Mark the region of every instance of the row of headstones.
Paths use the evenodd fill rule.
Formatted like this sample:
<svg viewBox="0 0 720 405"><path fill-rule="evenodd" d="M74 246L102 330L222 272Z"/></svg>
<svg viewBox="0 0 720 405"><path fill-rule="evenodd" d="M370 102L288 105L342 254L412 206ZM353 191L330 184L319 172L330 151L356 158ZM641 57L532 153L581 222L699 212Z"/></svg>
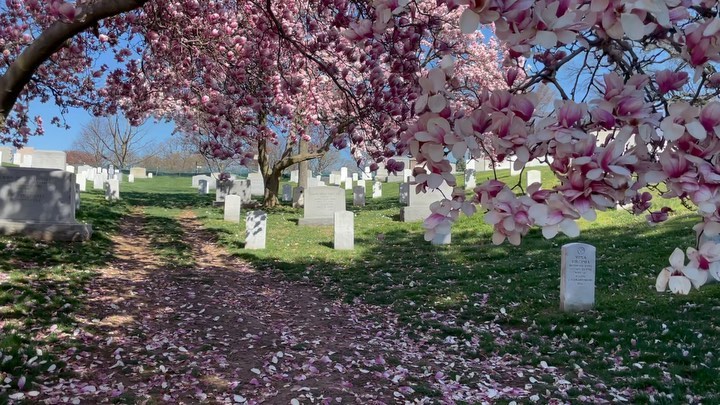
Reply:
<svg viewBox="0 0 720 405"><path fill-rule="evenodd" d="M464 175L465 185L465 189L468 190L474 189L476 186L476 177L475 161L473 160L468 162ZM538 170L527 170L527 186L537 182L542 184L542 173ZM517 175L521 172L511 168L511 175Z"/></svg>

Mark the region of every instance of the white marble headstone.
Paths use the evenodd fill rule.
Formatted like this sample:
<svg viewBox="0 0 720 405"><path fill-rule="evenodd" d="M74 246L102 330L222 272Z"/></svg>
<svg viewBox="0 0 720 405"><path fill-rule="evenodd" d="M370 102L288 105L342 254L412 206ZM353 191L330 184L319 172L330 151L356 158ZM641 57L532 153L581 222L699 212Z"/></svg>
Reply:
<svg viewBox="0 0 720 405"><path fill-rule="evenodd" d="M354 213L347 211L334 212L334 249L339 250L350 250L354 249Z"/></svg>
<svg viewBox="0 0 720 405"><path fill-rule="evenodd" d="M265 249L266 245L267 225L267 214L263 211L258 210L249 212L246 217L246 234L245 249Z"/></svg>
<svg viewBox="0 0 720 405"><path fill-rule="evenodd" d="M587 310L593 309L595 302L596 247L583 243L571 243L562 246L561 253L561 267L560 304L561 310L567 312Z"/></svg>
<svg viewBox="0 0 720 405"><path fill-rule="evenodd" d="M382 183L377 181L373 183L373 188L372 197L373 199L382 197Z"/></svg>
<svg viewBox="0 0 720 405"><path fill-rule="evenodd" d="M242 198L237 195L226 195L224 201L224 221L236 223L240 222L241 209L242 203Z"/></svg>
<svg viewBox="0 0 720 405"><path fill-rule="evenodd" d="M527 185L529 186L537 182L542 184L542 176L540 171L538 170L529 170L527 173Z"/></svg>

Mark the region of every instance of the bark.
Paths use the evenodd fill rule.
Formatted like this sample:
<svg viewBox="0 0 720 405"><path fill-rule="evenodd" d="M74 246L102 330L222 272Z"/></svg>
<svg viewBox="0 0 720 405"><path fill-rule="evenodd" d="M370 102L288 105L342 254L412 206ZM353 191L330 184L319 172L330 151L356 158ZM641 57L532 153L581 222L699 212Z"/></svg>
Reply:
<svg viewBox="0 0 720 405"><path fill-rule="evenodd" d="M307 189L308 185L308 174L307 174L309 167L309 158L308 160L304 160L299 163L299 168L298 185L303 188L303 190ZM302 139L299 142L299 155L308 154L309 152L308 146L308 142Z"/></svg>
<svg viewBox="0 0 720 405"><path fill-rule="evenodd" d="M94 2L86 2L82 7L82 12L73 22L69 23L59 21L54 23L40 34L18 57L13 63L9 65L6 71L0 78L0 122L4 122L9 115L19 96L39 67L64 45L67 40L95 25L100 20L139 8L149 0L101 0Z"/></svg>

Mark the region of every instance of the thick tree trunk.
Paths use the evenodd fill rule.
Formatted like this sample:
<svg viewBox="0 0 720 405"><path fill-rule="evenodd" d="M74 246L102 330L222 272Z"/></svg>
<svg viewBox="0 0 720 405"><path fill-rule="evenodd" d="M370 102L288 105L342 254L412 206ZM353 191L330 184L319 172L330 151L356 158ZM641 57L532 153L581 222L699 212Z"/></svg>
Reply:
<svg viewBox="0 0 720 405"><path fill-rule="evenodd" d="M59 21L52 24L46 29L8 67L4 74L0 78L0 124L4 123L19 96L38 68L63 46L66 41L105 18L110 17L139 8L149 0L104 0L93 2L85 2L82 6L83 11L71 24Z"/></svg>
<svg viewBox="0 0 720 405"><path fill-rule="evenodd" d="M277 206L279 203L278 197L279 187L279 179L281 172L270 166L266 140L263 139L258 142L258 163L260 172L262 175L264 183L264 192L263 207L270 208Z"/></svg>

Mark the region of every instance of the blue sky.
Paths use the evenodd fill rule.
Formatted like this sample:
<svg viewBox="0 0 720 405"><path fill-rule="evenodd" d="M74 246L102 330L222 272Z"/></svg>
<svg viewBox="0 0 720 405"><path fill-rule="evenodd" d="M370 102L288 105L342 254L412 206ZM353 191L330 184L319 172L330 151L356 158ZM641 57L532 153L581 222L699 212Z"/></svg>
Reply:
<svg viewBox="0 0 720 405"><path fill-rule="evenodd" d="M64 116L66 121L70 125L70 129L59 128L50 124L52 117L59 116L60 112L59 108L51 103L43 104L39 102L31 103L30 112L31 116L39 115L43 118L45 133L43 136L31 136L27 146L43 150L67 150L71 149L73 143L81 133L84 126L92 120L93 116L84 110L80 109L72 109ZM155 123L151 118L144 126L156 142L160 142L170 137L174 128L174 124L162 122Z"/></svg>

